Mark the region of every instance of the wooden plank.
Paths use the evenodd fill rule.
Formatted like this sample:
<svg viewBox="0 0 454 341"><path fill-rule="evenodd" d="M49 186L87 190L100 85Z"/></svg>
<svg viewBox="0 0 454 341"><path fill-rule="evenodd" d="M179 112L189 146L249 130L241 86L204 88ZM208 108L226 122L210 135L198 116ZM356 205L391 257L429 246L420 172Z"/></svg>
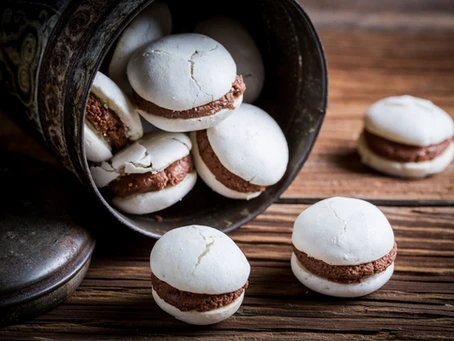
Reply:
<svg viewBox="0 0 454 341"><path fill-rule="evenodd" d="M433 0L429 1L423 0L383 0L379 1L373 0L299 0L299 2L308 13L317 27L325 29L330 28L337 28L387 30L454 30L454 7L451 0Z"/></svg>
<svg viewBox="0 0 454 341"><path fill-rule="evenodd" d="M332 298L314 293L299 283L291 272L289 261L291 250L291 236L293 221L308 205L287 205L275 204L259 217L230 234L245 253L251 264L250 286L241 309L233 318L214 326L199 328L181 323L159 310L151 296L149 260L149 253L153 245L151 240L125 230L110 230L108 238L100 239L96 253L86 277L77 291L65 303L32 321L5 328L0 335L14 341L19 335L30 340L69 340L81 338L96 340L113 340L127 337L131 339L165 339L171 336L178 340L196 337L203 340L215 337L220 340L236 339L293 340L305 337L316 340L326 340L337 337L381 340L391 338L407 340L443 340L452 337L454 321L454 207L380 207L393 226L399 248L395 273L390 281L380 290L363 298L349 299ZM40 338L31 337L39 334Z"/></svg>
<svg viewBox="0 0 454 341"><path fill-rule="evenodd" d="M384 97L395 95L409 94L430 99L454 116L454 65L454 46L451 33L381 33L342 31L323 31L321 37L325 47L328 61L330 82L329 101L327 115L315 146L301 173L283 195L285 199L318 199L333 196L351 196L375 200L381 204L404 205L415 203L421 205L454 204L454 164L450 165L443 173L423 180L402 180L382 175L362 165L356 151L356 141L362 130L364 113L372 103ZM345 39L341 38L344 33Z"/></svg>

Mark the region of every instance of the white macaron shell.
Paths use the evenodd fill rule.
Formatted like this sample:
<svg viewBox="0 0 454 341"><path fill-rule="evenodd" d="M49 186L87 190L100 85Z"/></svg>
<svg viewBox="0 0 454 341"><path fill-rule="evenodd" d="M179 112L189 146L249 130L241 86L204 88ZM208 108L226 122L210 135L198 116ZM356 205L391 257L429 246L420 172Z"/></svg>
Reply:
<svg viewBox="0 0 454 341"><path fill-rule="evenodd" d="M176 161L190 154L192 143L188 136L182 133L157 132L149 134L117 153L110 161L91 168L91 172L96 185L99 187L103 187L120 175L125 174L141 174L149 172L156 173L162 171Z"/></svg>
<svg viewBox="0 0 454 341"><path fill-rule="evenodd" d="M406 178L412 178L416 179L439 173L448 167L454 158L454 144L452 141L445 151L434 159L420 162L399 162L387 159L376 154L368 147L363 135L359 138L357 148L363 163L383 173L394 176Z"/></svg>
<svg viewBox="0 0 454 341"><path fill-rule="evenodd" d="M168 118L161 116L153 115L142 110L138 109L138 111L142 117L155 126L160 129L171 132L187 132L205 129L212 127L216 125L231 115L234 110L227 109L223 109L212 115L185 119L183 118ZM244 96L240 96L235 99L233 104L235 108L241 105Z"/></svg>
<svg viewBox="0 0 454 341"><path fill-rule="evenodd" d="M218 230L210 227L198 225L191 225L171 230L158 240L151 252L150 259L151 270L157 278L180 290L200 294L220 294L233 292L243 287L247 281L250 273L250 266L245 256L232 239Z"/></svg>
<svg viewBox="0 0 454 341"><path fill-rule="evenodd" d="M370 132L388 140L409 145L420 146L427 146L440 143L445 140L451 138L454 134L454 124L452 119L447 113L437 106L432 103L431 101L406 95L385 98L373 104L368 110L365 117L365 128Z"/></svg>
<svg viewBox="0 0 454 341"><path fill-rule="evenodd" d="M220 98L229 92L236 77L236 65L228 51L219 43L212 39L203 35L187 33L173 35L162 38L149 44L144 48L138 50L132 57L128 64L127 71L128 78L133 89L139 96L163 108L180 111L189 109L209 103Z"/></svg>
<svg viewBox="0 0 454 341"><path fill-rule="evenodd" d="M392 228L384 214L375 206L363 200L351 198L335 197L320 201L306 209L299 215L294 224L292 239L293 245L299 250L318 260L323 261L331 265L356 265L377 260L388 254L394 245L394 236Z"/></svg>
<svg viewBox="0 0 454 341"><path fill-rule="evenodd" d="M238 298L228 305L215 309L203 312L199 312L194 310L190 311L182 311L171 305L167 303L162 299L158 295L155 290L152 290L152 294L155 301L161 309L178 319L184 322L195 325L207 325L217 323L222 321L230 317L238 310L242 303L244 296L244 291Z"/></svg>
<svg viewBox="0 0 454 341"><path fill-rule="evenodd" d="M287 142L281 129L271 116L261 109L252 105L243 103L232 115L217 125L207 130L208 139L213 150L223 166L231 172L244 180L256 185L267 186L277 183L283 176L287 168L289 154Z"/></svg>
<svg viewBox="0 0 454 341"><path fill-rule="evenodd" d="M265 75L262 57L256 44L247 30L236 20L232 18L223 16L216 16L207 19L201 22L196 26L195 31L198 33L204 34L214 39L222 44L229 52L232 56L237 66L237 74L242 75L246 86L246 91L244 94L244 102L251 103L255 101L259 95L263 87Z"/></svg>
<svg viewBox="0 0 454 341"><path fill-rule="evenodd" d="M243 199L248 200L258 196L263 192L241 192L235 191L227 187L219 181L215 177L206 165L201 156L199 151L197 142L196 137L196 131L191 134L191 139L193 146L192 153L196 169L198 173L203 180L211 189L219 194L232 199Z"/></svg>
<svg viewBox="0 0 454 341"><path fill-rule="evenodd" d="M125 126L126 130L126 136L131 140L136 140L143 136L143 130L139 114L137 112L132 104L124 92L109 78L100 72L97 72L91 90L101 101L106 106L114 111L118 116Z"/></svg>
<svg viewBox="0 0 454 341"><path fill-rule="evenodd" d="M98 163L99 162L105 161L111 158L112 156L111 148L110 147L103 137L96 133L84 122L84 145L85 153L86 157L89 161Z"/></svg>
<svg viewBox="0 0 454 341"><path fill-rule="evenodd" d="M191 191L195 184L197 179L197 175L195 171L191 171L185 177L181 182L174 186L169 186L159 191L152 191L144 193L135 194L125 197L114 197L112 200L113 205L125 213L136 214L147 214L159 211L173 205L179 201Z"/></svg>
<svg viewBox="0 0 454 341"><path fill-rule="evenodd" d="M164 1L156 0L149 6L135 17L123 32L120 37L115 47L109 67L109 77L124 91L128 94L132 93L126 73L128 61L136 50L153 41L171 33L172 25L172 20L170 11L168 6Z"/></svg>
<svg viewBox="0 0 454 341"><path fill-rule="evenodd" d="M376 274L363 280L359 283L345 284L333 282L310 273L298 260L295 254L292 252L291 261L291 268L296 278L304 285L308 288L322 294L337 297L360 297L372 293L380 288L389 281L394 271L394 263L387 267L385 271Z"/></svg>

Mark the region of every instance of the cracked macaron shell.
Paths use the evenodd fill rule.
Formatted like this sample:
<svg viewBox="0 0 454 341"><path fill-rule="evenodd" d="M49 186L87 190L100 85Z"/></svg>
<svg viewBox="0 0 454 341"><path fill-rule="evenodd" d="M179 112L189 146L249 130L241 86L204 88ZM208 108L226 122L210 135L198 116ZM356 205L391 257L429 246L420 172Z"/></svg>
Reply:
<svg viewBox="0 0 454 341"><path fill-rule="evenodd" d="M250 266L244 254L230 237L216 229L207 226L191 225L169 231L157 241L150 254L150 269L157 278L180 290L200 294L211 294L216 295L235 291L243 287L248 279L250 272Z"/></svg>
<svg viewBox="0 0 454 341"><path fill-rule="evenodd" d="M394 244L394 236L392 228L384 214L375 206L363 200L352 198L334 197L317 202L308 208L299 215L294 224L292 242L296 248L312 257L332 265L354 265L371 262L381 258L390 252Z"/></svg>
<svg viewBox="0 0 454 341"><path fill-rule="evenodd" d="M206 36L192 33L186 33L167 36L151 43L134 53L127 66L127 73L130 84L136 93L144 99L164 108L177 111L186 110L209 103L225 95L231 88L237 74L235 62L229 52L218 42Z"/></svg>
<svg viewBox="0 0 454 341"><path fill-rule="evenodd" d="M126 73L128 61L136 50L144 45L162 37L170 34L172 29L172 17L168 6L163 0L156 0L150 5L135 17L122 33L115 47L109 67L109 77L117 83L126 93L131 94L132 92Z"/></svg>
<svg viewBox="0 0 454 341"><path fill-rule="evenodd" d="M391 141L408 145L424 147L440 143L445 140L453 137L454 133L454 123L451 117L443 110L428 100L406 95L404 96L395 96L382 99L373 104L368 110L364 119L365 127L369 132Z"/></svg>
<svg viewBox="0 0 454 341"><path fill-rule="evenodd" d="M258 97L263 87L265 77L265 73L263 61L261 54L254 40L250 34L242 24L231 17L223 16L215 16L206 19L196 25L195 32L209 36L222 44L229 52L232 56L237 66L237 72L243 76L247 91L245 92L243 101L246 103L253 103Z"/></svg>
<svg viewBox="0 0 454 341"><path fill-rule="evenodd" d="M192 148L192 144L188 136L182 133L157 132L146 135L141 139L119 152L111 159L107 162L100 163L100 166L94 166L90 167L91 174L96 185L100 188L107 186L112 181L123 174L141 174L149 172L156 173L163 170L171 164L189 154Z"/></svg>

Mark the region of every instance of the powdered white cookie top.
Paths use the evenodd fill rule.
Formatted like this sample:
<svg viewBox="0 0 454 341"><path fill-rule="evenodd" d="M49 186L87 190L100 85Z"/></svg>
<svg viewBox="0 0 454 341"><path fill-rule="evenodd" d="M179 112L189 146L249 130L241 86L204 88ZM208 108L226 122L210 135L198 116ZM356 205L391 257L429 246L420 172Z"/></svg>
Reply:
<svg viewBox="0 0 454 341"><path fill-rule="evenodd" d="M370 132L394 142L417 146L427 146L440 143L454 135L454 124L452 118L444 111L430 101L406 95L385 98L373 104L368 110L365 117L365 127Z"/></svg>
<svg viewBox="0 0 454 341"><path fill-rule="evenodd" d="M253 105L243 103L232 115L217 125L207 130L208 139L212 148L223 166L236 175L253 184L264 186L273 185L281 179L287 168L289 153L285 136L277 123L268 113Z"/></svg>
<svg viewBox="0 0 454 341"><path fill-rule="evenodd" d="M103 187L123 174L141 174L149 172L156 173L163 170L176 161L188 155L192 147L192 144L188 136L182 133L178 133L158 132L144 136L143 138L127 147L119 152L111 159L107 162L103 162L100 166L92 166L90 169L93 179L97 187Z"/></svg>
<svg viewBox="0 0 454 341"><path fill-rule="evenodd" d="M175 229L168 232L156 242L150 256L150 264L153 274L161 280L180 290L194 293L207 294L221 294L236 291L245 285L250 273L250 266L245 256L235 243L225 234L214 228L198 225L192 225Z"/></svg>
<svg viewBox="0 0 454 341"><path fill-rule="evenodd" d="M131 89L126 74L126 70L128 62L132 55L137 49L154 40L158 39L171 33L172 23L171 13L168 6L164 1L156 0L144 10L136 16L123 32L120 37L114 50L109 68L109 77L119 85L126 93L131 94Z"/></svg>
<svg viewBox="0 0 454 341"><path fill-rule="evenodd" d="M228 51L218 42L204 35L188 33L168 36L153 42L134 54L128 64L127 73L130 83L135 92L144 99L164 108L172 110L186 110L209 103L220 98L229 92L236 77L236 65Z"/></svg>
<svg viewBox="0 0 454 341"><path fill-rule="evenodd" d="M312 257L332 265L355 265L369 262L379 259L390 252L394 243L394 236L393 231L386 217L377 207L365 201L359 199L339 197L333 197L316 203L301 213L295 222L292 237L292 242L296 248Z"/></svg>

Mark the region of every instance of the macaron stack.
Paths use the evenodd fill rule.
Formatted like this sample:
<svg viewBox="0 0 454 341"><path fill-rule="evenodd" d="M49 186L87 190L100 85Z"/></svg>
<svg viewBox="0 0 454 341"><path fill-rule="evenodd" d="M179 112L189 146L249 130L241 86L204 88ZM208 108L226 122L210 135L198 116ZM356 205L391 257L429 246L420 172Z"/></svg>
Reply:
<svg viewBox="0 0 454 341"><path fill-rule="evenodd" d="M252 91L247 101L253 101L258 97L264 82L264 70L261 55L251 36L237 21L227 18L209 18L197 26L196 30L208 34L192 33L170 34L172 23L171 14L165 2L155 1L134 19L121 35L114 49L109 67L109 78L99 72L95 79L86 112L85 147L94 183L118 210L130 214L149 214L166 208L180 201L194 186L199 172L203 181L217 193L232 199L253 199L280 180L286 171L289 155L286 139L280 127L269 114L254 105L242 103L250 85ZM143 122L153 125L153 132L143 135ZM207 35L218 38L225 43L229 50L221 43ZM229 29L238 38L233 41Z"/></svg>

